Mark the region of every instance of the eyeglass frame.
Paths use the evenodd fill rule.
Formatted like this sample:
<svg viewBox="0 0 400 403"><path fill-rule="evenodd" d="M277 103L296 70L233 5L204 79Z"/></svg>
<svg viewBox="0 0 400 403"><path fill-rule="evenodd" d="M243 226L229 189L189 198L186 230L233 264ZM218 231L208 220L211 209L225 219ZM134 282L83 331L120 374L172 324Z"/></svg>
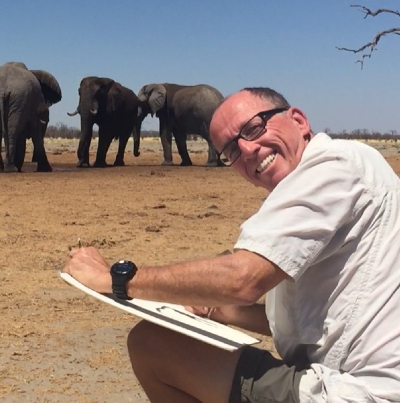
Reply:
<svg viewBox="0 0 400 403"><path fill-rule="evenodd" d="M227 162L223 162L226 166L230 166L235 163L242 153L240 148L238 144L239 139L242 139L246 141L254 141L260 137L264 132L266 126L269 119L271 119L274 115L288 110L291 107L281 107L279 108L275 108L259 112L252 117L248 120L243 125L238 134L224 146L219 154L222 155L227 148L233 143L236 143L239 150L239 154L231 161L228 157L225 156ZM264 125L258 134L253 138L247 138L243 137L242 133L244 128L256 117L260 117L264 123ZM265 117L268 116L268 118Z"/></svg>

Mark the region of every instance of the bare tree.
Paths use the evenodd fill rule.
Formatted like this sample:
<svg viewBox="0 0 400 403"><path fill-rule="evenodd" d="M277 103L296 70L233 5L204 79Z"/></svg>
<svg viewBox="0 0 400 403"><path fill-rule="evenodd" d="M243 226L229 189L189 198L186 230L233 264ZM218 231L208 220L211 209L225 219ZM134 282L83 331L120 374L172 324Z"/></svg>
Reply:
<svg viewBox="0 0 400 403"><path fill-rule="evenodd" d="M368 129L361 129L361 137L364 138L369 136L370 134Z"/></svg>
<svg viewBox="0 0 400 403"><path fill-rule="evenodd" d="M346 51L354 53L354 54L361 53L361 58L355 62L361 64L361 69L363 68L364 60L367 58L371 58L373 52L377 50L377 46L381 38L387 35L391 34L396 35L400 35L400 26L395 28L390 28L379 32L375 35L371 41L356 49L345 48L341 47L337 47L338 50ZM378 15L383 13L387 13L395 15L400 17L400 12L390 9L384 8L380 8L374 11L364 6L358 5L352 5L349 7L355 8L364 14L364 20L368 17L374 17Z"/></svg>

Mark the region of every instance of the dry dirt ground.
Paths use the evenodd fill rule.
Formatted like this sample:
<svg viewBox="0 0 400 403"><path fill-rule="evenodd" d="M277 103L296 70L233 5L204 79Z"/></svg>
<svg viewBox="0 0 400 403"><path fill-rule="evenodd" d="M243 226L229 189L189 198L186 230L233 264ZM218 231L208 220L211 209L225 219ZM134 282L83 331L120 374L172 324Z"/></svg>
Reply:
<svg viewBox="0 0 400 403"><path fill-rule="evenodd" d="M157 265L180 260L214 255L232 248L238 234L240 223L254 213L268 194L244 181L231 168L206 168L206 142L190 142L189 148L195 167L160 167L161 151L159 139L143 141L141 157L134 159L129 142L125 168L76 169L76 142L63 140L46 140L46 147L54 173L36 173L34 164L26 163L22 174L0 175L0 401L10 403L19 402L148 402L132 372L126 350L126 335L137 322L137 318L98 301L69 286L58 277L56 269L66 261L69 248L77 245L78 236L85 245L97 246L110 262L122 258L131 259L139 265ZM376 144L396 171L400 174L400 155L394 146ZM264 337L262 344L263 348L273 349L271 341ZM114 143L107 161L112 163L116 148ZM27 161L32 157L28 152Z"/></svg>

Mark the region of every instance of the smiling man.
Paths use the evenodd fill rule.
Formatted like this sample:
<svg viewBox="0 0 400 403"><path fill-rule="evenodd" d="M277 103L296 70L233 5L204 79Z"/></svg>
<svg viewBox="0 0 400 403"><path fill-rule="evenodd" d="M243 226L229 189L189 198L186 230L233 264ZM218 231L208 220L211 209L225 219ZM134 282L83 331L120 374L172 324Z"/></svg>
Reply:
<svg viewBox="0 0 400 403"><path fill-rule="evenodd" d="M304 113L299 108L291 108L287 101L273 90L256 88L240 92L229 97L215 114L211 126L211 132L216 146L220 148L227 160L226 165L233 165L236 161L235 167L245 178L257 186L263 186L270 191L297 166L300 161L302 154L312 135L310 125ZM265 96L270 96L271 100L266 103ZM269 131L265 130L267 124Z"/></svg>
<svg viewBox="0 0 400 403"><path fill-rule="evenodd" d="M269 88L248 88L226 98L214 114L210 128L213 142L229 164L254 185L263 187L271 192L259 210L243 224L234 254L158 267L140 267L125 278L126 265L118 276L114 264L111 268L95 248L74 249L64 269L84 284L100 292L113 292L121 298L138 298L184 304L197 314L210 316L217 321L272 336L282 360L278 360L265 350L249 347L230 353L143 321L133 328L128 338L128 348L133 369L151 402L270 402L400 402L400 254L397 247L400 237L400 180L378 151L361 143L331 139L324 133L313 134L307 117L300 109L290 106L283 96ZM266 294L265 307L256 301Z"/></svg>

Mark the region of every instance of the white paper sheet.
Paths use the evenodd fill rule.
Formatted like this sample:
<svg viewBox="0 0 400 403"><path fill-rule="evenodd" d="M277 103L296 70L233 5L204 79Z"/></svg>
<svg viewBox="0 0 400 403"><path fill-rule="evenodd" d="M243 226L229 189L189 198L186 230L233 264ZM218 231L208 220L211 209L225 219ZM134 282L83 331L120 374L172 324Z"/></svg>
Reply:
<svg viewBox="0 0 400 403"><path fill-rule="evenodd" d="M219 323L193 314L187 311L183 306L179 305L137 299L127 300L122 300L118 299L112 294L103 295L92 290L80 283L67 273L59 272L62 279L71 285L100 300L136 316L151 322L194 338L220 348L230 351L234 351L246 345L256 344L260 341L242 332L225 325Z"/></svg>

